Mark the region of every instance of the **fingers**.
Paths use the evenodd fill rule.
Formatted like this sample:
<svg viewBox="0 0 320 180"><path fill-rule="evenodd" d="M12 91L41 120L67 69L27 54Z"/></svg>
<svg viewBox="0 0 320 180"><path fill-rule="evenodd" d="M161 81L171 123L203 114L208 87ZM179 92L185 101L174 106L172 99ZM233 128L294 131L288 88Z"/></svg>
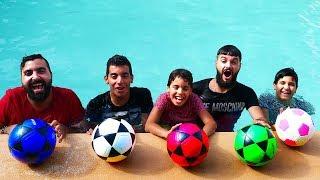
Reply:
<svg viewBox="0 0 320 180"><path fill-rule="evenodd" d="M92 135L93 131L93 129L91 127L86 133L90 135Z"/></svg>
<svg viewBox="0 0 320 180"><path fill-rule="evenodd" d="M258 120L255 122L269 128L270 130L271 127L266 121L260 120Z"/></svg>
<svg viewBox="0 0 320 180"><path fill-rule="evenodd" d="M57 139L58 137L58 142L61 143L62 141L66 136L66 127L62 124L57 121L58 120L53 120L50 124L54 129L56 133Z"/></svg>

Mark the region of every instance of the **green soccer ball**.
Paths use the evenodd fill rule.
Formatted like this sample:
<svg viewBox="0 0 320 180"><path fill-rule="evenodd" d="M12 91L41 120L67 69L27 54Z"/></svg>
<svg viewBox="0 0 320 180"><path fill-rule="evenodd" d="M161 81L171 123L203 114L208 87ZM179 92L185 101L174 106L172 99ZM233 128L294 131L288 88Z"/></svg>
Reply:
<svg viewBox="0 0 320 180"><path fill-rule="evenodd" d="M253 124L244 127L237 132L234 143L234 148L240 160L250 166L261 166L266 164L273 159L277 152L278 146L276 139L272 133L269 129L259 124Z"/></svg>

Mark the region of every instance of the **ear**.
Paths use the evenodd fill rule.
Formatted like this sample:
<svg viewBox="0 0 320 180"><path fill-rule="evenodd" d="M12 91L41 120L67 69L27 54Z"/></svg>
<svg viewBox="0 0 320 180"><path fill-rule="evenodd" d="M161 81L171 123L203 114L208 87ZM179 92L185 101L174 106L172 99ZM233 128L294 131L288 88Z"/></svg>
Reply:
<svg viewBox="0 0 320 180"><path fill-rule="evenodd" d="M106 75L105 74L104 79L105 83L108 84L109 84L108 80L108 76Z"/></svg>
<svg viewBox="0 0 320 180"><path fill-rule="evenodd" d="M273 84L273 89L276 90L276 84Z"/></svg>
<svg viewBox="0 0 320 180"><path fill-rule="evenodd" d="M133 83L134 76L132 74L131 78L131 82L129 83Z"/></svg>

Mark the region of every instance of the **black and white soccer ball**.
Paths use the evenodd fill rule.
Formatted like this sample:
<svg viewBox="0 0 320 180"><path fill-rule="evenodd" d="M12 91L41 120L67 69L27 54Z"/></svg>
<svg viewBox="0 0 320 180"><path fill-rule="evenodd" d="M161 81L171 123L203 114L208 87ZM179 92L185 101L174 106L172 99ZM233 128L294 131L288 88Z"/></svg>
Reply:
<svg viewBox="0 0 320 180"><path fill-rule="evenodd" d="M126 120L113 118L109 118L104 120L101 124L97 125L93 131L92 136L92 146L94 150L98 156L104 159L108 162L116 162L124 160L130 154L134 147L135 143L135 134L134 130L130 124Z"/></svg>

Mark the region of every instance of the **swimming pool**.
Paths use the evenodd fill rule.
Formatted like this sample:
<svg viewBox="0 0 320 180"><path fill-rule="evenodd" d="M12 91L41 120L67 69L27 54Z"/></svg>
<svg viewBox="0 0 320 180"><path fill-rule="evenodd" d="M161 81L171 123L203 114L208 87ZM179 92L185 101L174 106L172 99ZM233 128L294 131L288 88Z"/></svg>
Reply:
<svg viewBox="0 0 320 180"><path fill-rule="evenodd" d="M166 90L166 82L169 74L173 69L182 67L192 71L195 81L215 75L214 59L217 49L226 44L233 44L239 47L243 54L242 67L238 77L238 81L251 86L258 95L268 90L272 90L272 85L274 74L283 67L294 67L299 76L299 87L297 93L313 104L317 112L313 117L317 129L320 129L319 103L320 97L320 74L318 70L320 63L320 0L292 1L278 1L276 5L266 1L243 1L239 4L231 0L220 1L214 0L180 0L173 2L169 0L158 1L130 0L108 1L104 0L96 1L75 0L66 2L62 0L53 1L21 1L9 0L0 2L0 71L1 77L0 96L3 96L6 89L20 85L19 63L23 56L35 53L41 53L49 60L53 73L53 84L73 89L79 96L85 107L90 99L107 90L103 80L105 72L105 65L108 58L115 54L121 54L126 56L132 61L134 77L134 86L142 86L147 87L151 90L154 102L160 93ZM251 120L245 111L235 128L239 128Z"/></svg>

